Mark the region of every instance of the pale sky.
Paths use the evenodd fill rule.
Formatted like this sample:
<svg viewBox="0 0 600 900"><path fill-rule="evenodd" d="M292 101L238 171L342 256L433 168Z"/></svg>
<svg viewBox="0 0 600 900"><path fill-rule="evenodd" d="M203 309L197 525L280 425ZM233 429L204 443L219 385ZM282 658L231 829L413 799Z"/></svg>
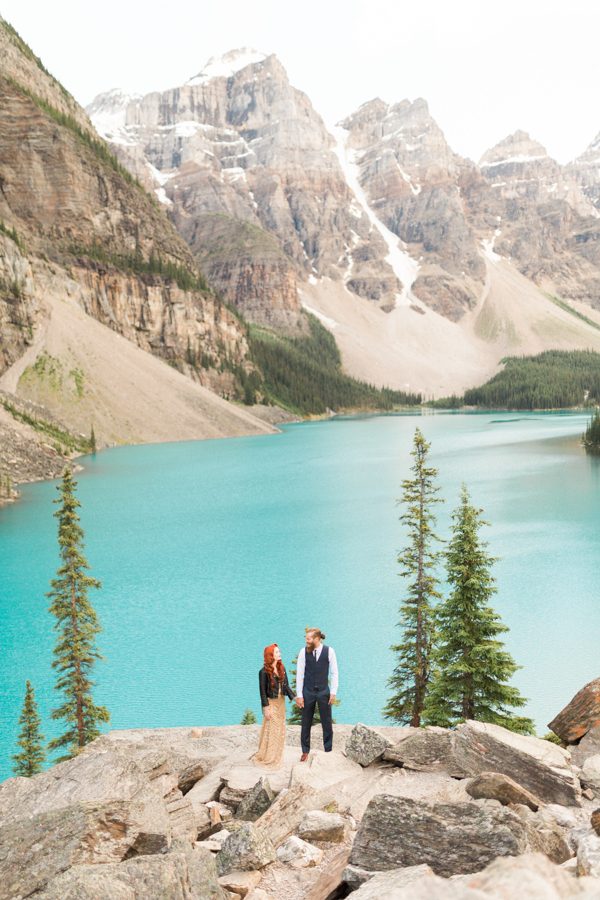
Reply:
<svg viewBox="0 0 600 900"><path fill-rule="evenodd" d="M0 0L0 10L49 69L84 106L98 93L114 87L141 93L177 86L198 72L210 57L244 45L278 55L294 85L308 94L317 110L330 126L376 95L390 103L423 96L454 150L475 160L488 148L519 127L541 142L558 161L565 163L583 151L600 130L600 74L598 40L600 33L600 0L411 0L302 0L298 3L287 0L180 0L176 3L131 0Z"/></svg>

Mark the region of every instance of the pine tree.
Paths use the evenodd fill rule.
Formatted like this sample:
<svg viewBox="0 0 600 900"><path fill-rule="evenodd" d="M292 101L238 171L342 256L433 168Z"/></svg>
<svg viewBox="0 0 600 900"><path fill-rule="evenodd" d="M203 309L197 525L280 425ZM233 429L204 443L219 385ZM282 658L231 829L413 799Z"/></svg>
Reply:
<svg viewBox="0 0 600 900"><path fill-rule="evenodd" d="M90 446L90 451L94 456L97 451L97 445L94 427L92 423L89 442Z"/></svg>
<svg viewBox="0 0 600 900"><path fill-rule="evenodd" d="M497 589L490 569L496 559L487 553L487 543L482 541L479 533L482 526L487 524L481 517L481 510L472 505L467 489L463 484L460 503L453 515L452 535L446 554L449 595L436 610L437 640L433 658L433 678L427 698L424 718L427 723L448 727L470 718L503 726L522 733L535 733L531 719L515 715L512 709L524 706L526 702L517 689L507 683L519 667L505 649L499 636L509 630L488 602Z"/></svg>
<svg viewBox="0 0 600 900"><path fill-rule="evenodd" d="M13 768L14 775L29 777L34 775L41 771L46 758L46 753L43 745L44 737L40 730L41 721L38 714L33 687L27 679L24 703L19 721L21 729L17 742L21 750L12 757L14 763Z"/></svg>
<svg viewBox="0 0 600 900"><path fill-rule="evenodd" d="M95 611L88 598L88 589L101 587L101 582L85 573L89 566L83 554L83 531L76 511L81 505L75 496L76 483L69 467L64 470L62 481L58 488L60 495L54 502L60 506L54 514L58 521L58 541L62 563L47 595L52 600L50 611L56 618L55 629L58 633L52 666L59 673L55 687L65 695L64 703L52 712L52 719L63 719L68 727L65 733L49 742L49 749L67 748L67 753L57 760L68 759L77 754L82 747L100 734L99 723L110 721L106 707L94 705L91 690L94 684L90 677L95 661L102 658L96 648L95 639L101 628Z"/></svg>
<svg viewBox="0 0 600 900"><path fill-rule="evenodd" d="M383 712L385 717L403 724L420 725L430 674L430 658L434 635L433 609L440 595L435 570L441 552L434 550L434 542L440 540L434 532L436 519L432 507L442 499L435 497L440 488L435 485L438 470L427 465L429 445L418 427L414 436L412 455L415 459L411 469L413 477L403 481L402 503L405 511L400 518L408 530L408 545L398 556L402 576L409 580L406 598L401 606L399 626L402 630L402 642L391 648L397 656L397 665L387 683L393 692Z"/></svg>
<svg viewBox="0 0 600 900"><path fill-rule="evenodd" d="M245 710L242 720L240 724L247 725L256 724L257 720L255 713L252 709L249 708Z"/></svg>

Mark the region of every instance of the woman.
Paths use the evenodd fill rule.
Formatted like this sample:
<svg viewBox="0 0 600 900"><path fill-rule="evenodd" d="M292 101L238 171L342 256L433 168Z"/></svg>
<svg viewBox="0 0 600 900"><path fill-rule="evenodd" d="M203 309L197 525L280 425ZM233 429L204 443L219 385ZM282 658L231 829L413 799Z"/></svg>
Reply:
<svg viewBox="0 0 600 900"><path fill-rule="evenodd" d="M272 644L264 648L264 665L259 672L259 686L263 717L258 750L254 756L254 761L264 767L274 769L280 766L283 754L285 742L286 713L284 694L292 701L296 698L289 684L287 674L282 662L281 653L277 644Z"/></svg>

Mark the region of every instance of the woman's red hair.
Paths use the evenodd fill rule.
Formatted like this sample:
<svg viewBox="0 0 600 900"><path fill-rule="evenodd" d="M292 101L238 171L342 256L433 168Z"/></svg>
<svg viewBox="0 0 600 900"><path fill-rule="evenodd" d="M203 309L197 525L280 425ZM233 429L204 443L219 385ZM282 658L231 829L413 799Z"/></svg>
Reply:
<svg viewBox="0 0 600 900"><path fill-rule="evenodd" d="M274 652L278 645L275 643L264 648L264 666L269 676L271 685L274 685L275 669L280 679L284 679L285 671L281 658L275 667Z"/></svg>

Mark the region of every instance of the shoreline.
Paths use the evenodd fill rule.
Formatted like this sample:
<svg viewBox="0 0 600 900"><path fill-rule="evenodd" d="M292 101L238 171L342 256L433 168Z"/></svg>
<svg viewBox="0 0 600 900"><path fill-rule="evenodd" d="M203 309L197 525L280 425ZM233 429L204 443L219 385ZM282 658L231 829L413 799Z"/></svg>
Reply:
<svg viewBox="0 0 600 900"><path fill-rule="evenodd" d="M247 408L258 418L274 427L274 434L281 433L278 426L350 418L387 416L413 414L417 415L428 414L462 414L473 415L499 413L544 414L557 414L582 413L588 411L589 407L542 408L538 409L484 408L472 406L439 408L425 404L399 407L391 410L372 408L350 408L337 411L329 410L324 413L318 413L301 416L278 406L269 406L259 404ZM10 497L0 497L0 510L19 502L21 498L21 486L40 482L56 480L60 475L49 477L41 476L14 481L15 494ZM148 446L152 444L177 443L187 439L141 442L137 443L109 444L97 447L97 453L123 446ZM64 464L92 454L84 452L75 452L64 459ZM218 440L230 440L240 436L231 436L198 438L197 441ZM84 471L85 466L75 463L73 467L75 473Z"/></svg>

